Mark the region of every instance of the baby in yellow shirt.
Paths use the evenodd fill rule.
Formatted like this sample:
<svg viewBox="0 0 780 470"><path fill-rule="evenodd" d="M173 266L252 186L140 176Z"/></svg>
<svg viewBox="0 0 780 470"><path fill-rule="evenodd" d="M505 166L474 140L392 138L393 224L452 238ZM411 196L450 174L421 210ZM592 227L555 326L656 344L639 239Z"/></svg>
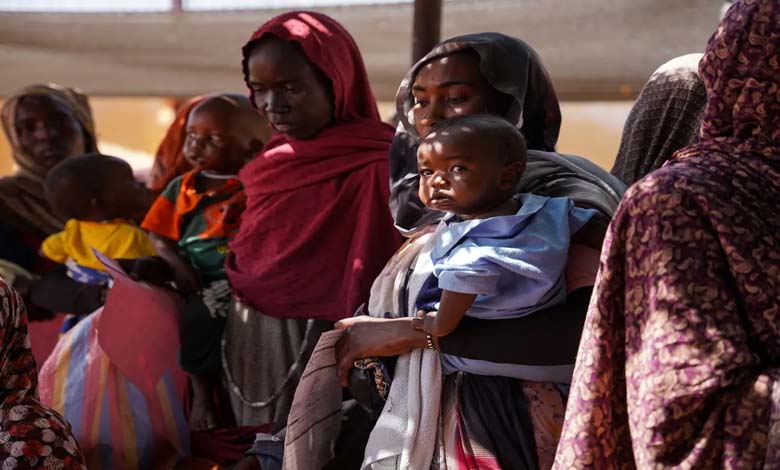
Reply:
<svg viewBox="0 0 780 470"><path fill-rule="evenodd" d="M140 258L156 254L148 235L134 223L133 219L144 213L151 203L152 195L146 188L135 180L130 164L118 158L94 153L64 160L50 171L44 185L46 198L57 213L68 219L64 231L52 235L43 242L41 249L42 254L53 261L66 264L69 277L79 282L89 284L108 284L109 278L104 267L92 252L93 248L114 259Z"/></svg>

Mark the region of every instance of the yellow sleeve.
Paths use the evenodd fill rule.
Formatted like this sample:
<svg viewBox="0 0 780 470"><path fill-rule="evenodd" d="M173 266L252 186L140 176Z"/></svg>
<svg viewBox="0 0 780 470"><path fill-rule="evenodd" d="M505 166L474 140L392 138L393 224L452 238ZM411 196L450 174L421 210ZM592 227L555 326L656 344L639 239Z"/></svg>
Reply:
<svg viewBox="0 0 780 470"><path fill-rule="evenodd" d="M138 238L139 236L138 248L139 252L138 257L154 256L158 255L151 241L151 239L147 232L141 229L138 229Z"/></svg>
<svg viewBox="0 0 780 470"><path fill-rule="evenodd" d="M66 232L62 231L47 237L42 244L40 250L43 256L58 263L63 263L68 259L69 255L66 246Z"/></svg>
<svg viewBox="0 0 780 470"><path fill-rule="evenodd" d="M157 254L153 246L150 238L146 231L134 225L128 224L124 224L121 230L122 235L118 238L123 241L118 250L112 250L112 258L124 258L131 259L149 256L153 256Z"/></svg>

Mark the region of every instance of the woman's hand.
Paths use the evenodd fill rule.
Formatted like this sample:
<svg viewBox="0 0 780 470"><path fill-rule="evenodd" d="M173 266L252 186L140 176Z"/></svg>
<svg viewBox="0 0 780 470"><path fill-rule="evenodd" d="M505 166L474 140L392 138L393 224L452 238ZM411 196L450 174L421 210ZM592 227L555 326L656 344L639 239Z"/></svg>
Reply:
<svg viewBox="0 0 780 470"><path fill-rule="evenodd" d="M401 355L414 349L426 347L426 333L412 329L412 318L385 319L366 316L359 316L341 320L335 324L335 328L345 330L343 335L336 345L336 355L338 363L339 375L342 385L347 387L349 374L355 360L370 357L383 357Z"/></svg>
<svg viewBox="0 0 780 470"><path fill-rule="evenodd" d="M26 298L29 294L33 287L38 281L22 276L17 276L14 280L12 286L17 292L21 297Z"/></svg>
<svg viewBox="0 0 780 470"><path fill-rule="evenodd" d="M166 261L160 257L156 256L129 259L118 259L116 260L126 273L133 279L140 282L145 282L160 287L166 287L168 283L174 279L172 270Z"/></svg>

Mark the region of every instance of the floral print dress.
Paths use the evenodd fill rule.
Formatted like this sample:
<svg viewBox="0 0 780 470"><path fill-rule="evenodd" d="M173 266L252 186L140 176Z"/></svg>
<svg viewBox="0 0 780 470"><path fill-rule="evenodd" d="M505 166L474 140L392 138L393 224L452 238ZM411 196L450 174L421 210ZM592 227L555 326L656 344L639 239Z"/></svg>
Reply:
<svg viewBox="0 0 780 470"><path fill-rule="evenodd" d="M0 359L0 470L19 469L74 470L86 469L80 449L70 430L70 425L56 412L42 405L37 398L37 370L30 346L30 341L27 331L27 318L24 306L19 295L0 279Z"/></svg>

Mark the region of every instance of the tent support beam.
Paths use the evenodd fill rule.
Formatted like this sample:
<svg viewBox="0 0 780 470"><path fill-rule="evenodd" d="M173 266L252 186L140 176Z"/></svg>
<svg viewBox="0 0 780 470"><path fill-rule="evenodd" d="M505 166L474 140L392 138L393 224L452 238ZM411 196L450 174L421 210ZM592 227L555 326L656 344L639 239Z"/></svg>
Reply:
<svg viewBox="0 0 780 470"><path fill-rule="evenodd" d="M413 31L412 46L412 63L415 63L424 56L440 41L441 31L442 0L415 0L414 5Z"/></svg>

